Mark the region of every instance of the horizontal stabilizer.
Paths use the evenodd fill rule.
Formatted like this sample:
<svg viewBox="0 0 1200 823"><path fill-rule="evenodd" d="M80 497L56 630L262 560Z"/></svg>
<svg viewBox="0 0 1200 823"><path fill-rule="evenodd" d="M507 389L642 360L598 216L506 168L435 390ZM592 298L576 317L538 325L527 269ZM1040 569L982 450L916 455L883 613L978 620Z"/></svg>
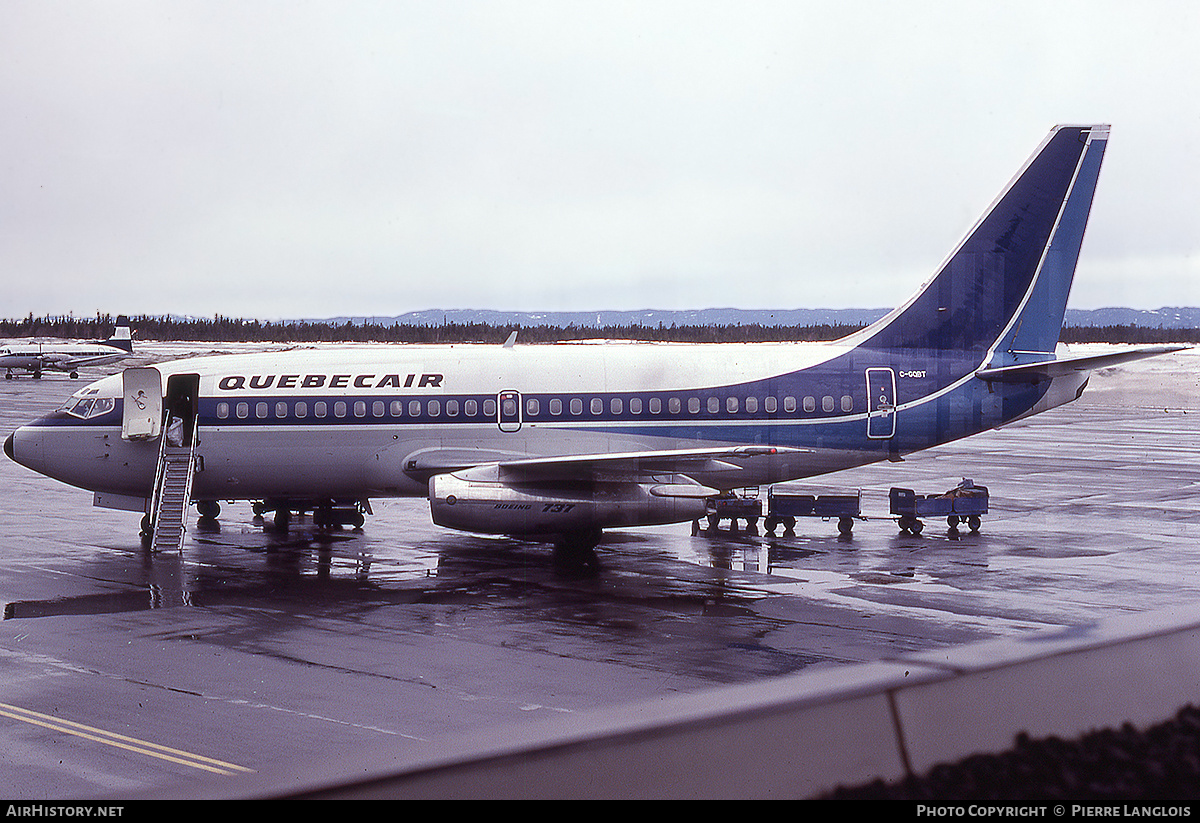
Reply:
<svg viewBox="0 0 1200 823"><path fill-rule="evenodd" d="M980 369L975 373L977 377L986 381L1005 383L1036 383L1072 374L1191 348L1183 345L1161 345L1129 349L1104 354L1070 357L1025 364Z"/></svg>

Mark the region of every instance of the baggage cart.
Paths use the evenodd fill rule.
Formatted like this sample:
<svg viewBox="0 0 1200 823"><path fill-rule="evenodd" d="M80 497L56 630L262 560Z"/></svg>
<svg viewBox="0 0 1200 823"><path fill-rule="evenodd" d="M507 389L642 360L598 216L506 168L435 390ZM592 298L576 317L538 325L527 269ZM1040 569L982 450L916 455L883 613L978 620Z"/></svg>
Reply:
<svg viewBox="0 0 1200 823"><path fill-rule="evenodd" d="M853 494L832 494L818 495L796 494L778 491L769 487L767 498L767 513L764 520L764 527L767 533L774 536L776 527L783 525L785 536L793 536L797 517L819 517L827 520L837 518L839 533L849 536L852 532L854 519L863 519L861 513L861 490Z"/></svg>
<svg viewBox="0 0 1200 823"><path fill-rule="evenodd" d="M945 517L949 528L955 531L962 522L967 525L971 533L977 533L981 525L981 516L988 512L989 493L986 487L975 485L972 480L965 478L958 486L940 494L920 495L911 489L895 487L891 488L889 495L891 514L897 516L900 530L912 534L919 534L923 528L920 517Z"/></svg>

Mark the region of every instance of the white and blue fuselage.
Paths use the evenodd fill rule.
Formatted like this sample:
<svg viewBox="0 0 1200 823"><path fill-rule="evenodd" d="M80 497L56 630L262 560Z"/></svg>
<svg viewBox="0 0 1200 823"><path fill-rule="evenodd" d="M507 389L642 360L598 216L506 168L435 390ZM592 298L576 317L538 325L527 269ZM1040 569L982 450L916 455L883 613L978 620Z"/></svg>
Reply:
<svg viewBox="0 0 1200 823"><path fill-rule="evenodd" d="M911 300L869 328L834 343L725 344L387 345L326 348L184 359L156 366L171 405L171 384L187 378L194 417L196 469L192 500L257 500L295 508L384 496L430 495L435 521L451 527L503 533L591 532L607 526L682 521L700 515L704 496L836 471L899 456L974 434L1073 400L1082 392L1090 368L1162 349L1098 358L1068 358L1057 341L1109 130L1103 126L1057 126L936 274ZM63 408L16 430L4 449L20 463L62 481L107 495L143 500L152 495L159 450L154 440L128 437L129 382L116 374L79 391Z"/></svg>

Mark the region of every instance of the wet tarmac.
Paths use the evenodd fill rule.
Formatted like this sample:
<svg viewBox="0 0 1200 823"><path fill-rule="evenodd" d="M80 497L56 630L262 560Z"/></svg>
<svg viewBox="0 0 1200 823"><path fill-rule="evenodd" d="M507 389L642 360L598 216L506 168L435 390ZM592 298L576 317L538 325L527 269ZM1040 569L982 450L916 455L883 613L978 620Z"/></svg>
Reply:
<svg viewBox="0 0 1200 823"><path fill-rule="evenodd" d="M321 532L302 520L283 534L244 504L226 504L217 525L191 522L182 554L146 554L137 535L139 515L91 507L91 496L0 459L0 775L10 798L57 798L131 795L201 776L319 762L387 741L414 748L446 736L795 672L869 660L1200 601L1200 392L1200 354L1188 351L1097 373L1080 402L1010 427L890 464L841 473L801 487L808 492L863 490L864 519L846 539L831 521L801 519L795 538L723 533L693 536L690 524L610 532L600 550L601 570L592 576L556 566L546 545L455 533L433 526L424 500L377 501L363 531ZM991 508L978 535L929 519L921 536L902 535L888 514L887 488L898 484L924 493L946 491L965 477L990 488ZM0 434L54 407L85 382L55 375L0 383ZM176 355L183 347L160 346L153 352Z"/></svg>

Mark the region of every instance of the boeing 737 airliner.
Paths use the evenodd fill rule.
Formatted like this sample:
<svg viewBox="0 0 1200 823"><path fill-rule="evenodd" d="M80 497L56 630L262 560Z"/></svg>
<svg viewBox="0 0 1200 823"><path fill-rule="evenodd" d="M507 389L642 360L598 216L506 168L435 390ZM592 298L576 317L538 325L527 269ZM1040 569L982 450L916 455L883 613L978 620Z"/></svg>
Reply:
<svg viewBox="0 0 1200 823"><path fill-rule="evenodd" d="M1071 357L1059 344L1063 317L1110 129L1106 125L1057 126L930 280L909 301L864 330L833 343L744 344L478 345L346 347L185 359L114 375L78 391L59 410L19 428L4 444L8 457L45 475L95 492L96 503L155 513L168 436L191 449L190 491L181 500L210 515L220 500L250 500L285 519L289 511L369 510L370 497L428 495L435 523L466 531L518 535L556 535L566 545L590 549L607 527L683 522L703 516L706 498L737 489L818 475L904 455L991 429L1078 398L1092 368L1169 350L1164 346L1095 357Z"/></svg>

